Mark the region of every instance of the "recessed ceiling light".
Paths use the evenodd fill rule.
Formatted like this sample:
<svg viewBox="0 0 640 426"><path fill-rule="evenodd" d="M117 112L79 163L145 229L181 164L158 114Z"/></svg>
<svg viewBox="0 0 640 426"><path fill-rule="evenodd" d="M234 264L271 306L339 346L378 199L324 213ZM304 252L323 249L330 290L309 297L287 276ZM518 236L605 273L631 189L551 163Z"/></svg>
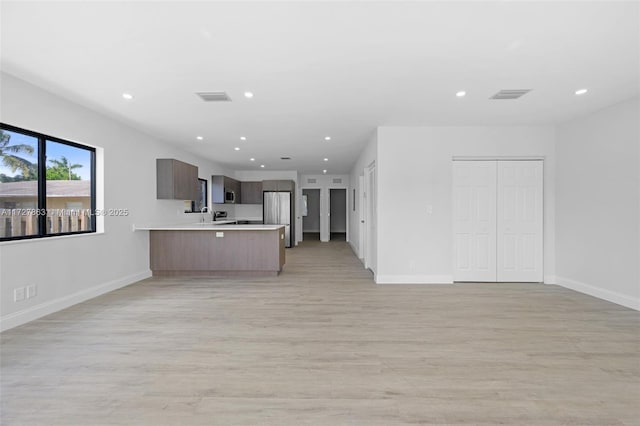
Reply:
<svg viewBox="0 0 640 426"><path fill-rule="evenodd" d="M202 141L203 139L203 137L201 136L197 136L196 139Z"/></svg>
<svg viewBox="0 0 640 426"><path fill-rule="evenodd" d="M580 89L575 92L576 95L582 95L587 93L588 91L588 89L584 88L582 89Z"/></svg>
<svg viewBox="0 0 640 426"><path fill-rule="evenodd" d="M456 94L457 97L462 97L466 96L466 91L458 91Z"/></svg>
<svg viewBox="0 0 640 426"><path fill-rule="evenodd" d="M323 174L326 174L327 172L327 171L325 168L323 171Z"/></svg>
<svg viewBox="0 0 640 426"><path fill-rule="evenodd" d="M327 162L330 160L328 158L324 158L324 161Z"/></svg>
<svg viewBox="0 0 640 426"><path fill-rule="evenodd" d="M326 140L324 141L330 141L331 139L331 137L330 136L326 136L324 139Z"/></svg>
<svg viewBox="0 0 640 426"><path fill-rule="evenodd" d="M246 137L242 136L241 135L240 140L245 141L246 139Z"/></svg>
<svg viewBox="0 0 640 426"><path fill-rule="evenodd" d="M250 158L250 161L253 162L255 161L255 158Z"/></svg>
<svg viewBox="0 0 640 426"><path fill-rule="evenodd" d="M132 94L128 93L124 93L123 92L122 97L127 100L131 100L135 97Z"/></svg>
<svg viewBox="0 0 640 426"><path fill-rule="evenodd" d="M244 96L247 98L252 98L254 96L252 92L246 91L245 93L244 91Z"/></svg>
<svg viewBox="0 0 640 426"><path fill-rule="evenodd" d="M240 149L240 147L235 147L234 149L235 151L239 151Z"/></svg>
<svg viewBox="0 0 640 426"><path fill-rule="evenodd" d="M263 168L266 166L263 164L259 166L262 168Z"/></svg>

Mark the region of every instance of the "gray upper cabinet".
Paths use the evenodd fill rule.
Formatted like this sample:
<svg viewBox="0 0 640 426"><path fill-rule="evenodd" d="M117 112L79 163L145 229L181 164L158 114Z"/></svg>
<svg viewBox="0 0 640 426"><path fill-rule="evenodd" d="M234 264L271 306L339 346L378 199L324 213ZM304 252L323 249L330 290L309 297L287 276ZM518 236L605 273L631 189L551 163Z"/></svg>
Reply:
<svg viewBox="0 0 640 426"><path fill-rule="evenodd" d="M272 180L266 180L262 182L262 185L263 191L277 191L278 189L278 181Z"/></svg>
<svg viewBox="0 0 640 426"><path fill-rule="evenodd" d="M278 191L292 191L292 193L295 189L295 184L293 180L279 180L278 183Z"/></svg>
<svg viewBox="0 0 640 426"><path fill-rule="evenodd" d="M263 200L262 194L263 188L263 182L246 182L242 181L244 182L240 182L241 186L241 204L262 204Z"/></svg>
<svg viewBox="0 0 640 426"><path fill-rule="evenodd" d="M198 198L198 167L175 159L156 159L157 179L157 199L194 200Z"/></svg>
<svg viewBox="0 0 640 426"><path fill-rule="evenodd" d="M263 191L289 191L293 192L295 189L295 182L291 180L266 180L262 182L263 184Z"/></svg>
<svg viewBox="0 0 640 426"><path fill-rule="evenodd" d="M212 175L212 202L217 204L232 203L232 201L226 200L225 192L233 192L235 197L235 203L241 203L242 193L241 182L226 176L218 175Z"/></svg>

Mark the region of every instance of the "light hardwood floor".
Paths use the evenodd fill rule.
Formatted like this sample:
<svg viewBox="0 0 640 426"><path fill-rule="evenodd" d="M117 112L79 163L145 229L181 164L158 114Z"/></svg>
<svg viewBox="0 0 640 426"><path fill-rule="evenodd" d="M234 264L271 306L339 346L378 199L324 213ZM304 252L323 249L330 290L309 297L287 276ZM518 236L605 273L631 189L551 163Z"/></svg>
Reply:
<svg viewBox="0 0 640 426"><path fill-rule="evenodd" d="M376 286L344 242L308 242L286 252L287 263L280 277L244 279L149 279L1 334L1 422L5 425L376 425L415 424L640 425L640 313L555 286L527 284L405 285Z"/></svg>

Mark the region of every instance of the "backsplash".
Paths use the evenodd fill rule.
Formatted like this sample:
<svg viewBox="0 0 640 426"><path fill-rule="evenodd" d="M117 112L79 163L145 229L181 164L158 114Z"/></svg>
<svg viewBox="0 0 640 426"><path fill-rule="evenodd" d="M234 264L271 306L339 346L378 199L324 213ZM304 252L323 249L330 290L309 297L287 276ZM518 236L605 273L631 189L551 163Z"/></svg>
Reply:
<svg viewBox="0 0 640 426"><path fill-rule="evenodd" d="M235 207L235 216L233 217L244 219L262 219L263 212L261 204L237 204L233 207ZM231 212L229 215L231 216Z"/></svg>
<svg viewBox="0 0 640 426"><path fill-rule="evenodd" d="M216 203L212 204L212 211L226 211L228 217L235 217L235 209L237 206L233 204L214 204Z"/></svg>

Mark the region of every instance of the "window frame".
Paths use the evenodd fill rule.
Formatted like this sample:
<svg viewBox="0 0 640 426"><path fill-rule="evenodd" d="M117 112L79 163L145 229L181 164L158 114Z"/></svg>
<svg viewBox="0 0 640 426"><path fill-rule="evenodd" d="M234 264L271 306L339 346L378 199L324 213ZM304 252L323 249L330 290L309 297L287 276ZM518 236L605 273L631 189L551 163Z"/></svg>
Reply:
<svg viewBox="0 0 640 426"><path fill-rule="evenodd" d="M199 194L205 193L204 194L203 206L201 207L201 211L205 206L208 210L208 180L206 179L198 178L199 188ZM202 185L204 182L204 193L202 190ZM200 213L200 211L197 212Z"/></svg>
<svg viewBox="0 0 640 426"><path fill-rule="evenodd" d="M37 166L38 174L37 186L38 188L38 210L47 210L46 201L47 196L46 189L46 149L47 141L58 143L80 149L89 151L90 155L90 176L91 180L90 187L90 207L91 211L90 218L91 230L51 233L47 233L47 215L42 214L38 215L38 234L30 235L6 237L0 237L0 243L4 242L13 241L36 239L83 234L93 234L97 232L96 209L96 149L93 147L70 141L53 136L26 129L0 122L0 129L7 131L18 133L33 137L37 139L38 156L38 162Z"/></svg>

